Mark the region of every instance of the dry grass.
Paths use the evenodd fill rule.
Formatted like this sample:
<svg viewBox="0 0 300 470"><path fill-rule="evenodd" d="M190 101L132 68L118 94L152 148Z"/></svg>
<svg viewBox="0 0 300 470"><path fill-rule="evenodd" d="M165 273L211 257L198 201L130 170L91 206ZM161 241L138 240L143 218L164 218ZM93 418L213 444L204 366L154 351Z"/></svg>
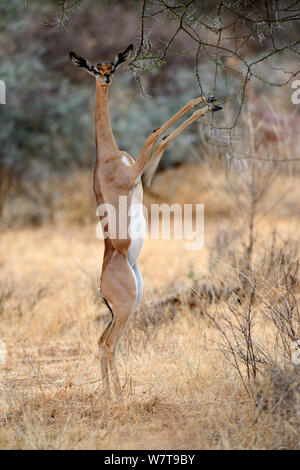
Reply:
<svg viewBox="0 0 300 470"><path fill-rule="evenodd" d="M206 316L184 306L173 320L164 322L147 335L135 326L123 338L118 357L118 365L124 389L125 404L107 400L102 392L96 344L97 338L103 328L102 314L106 313L96 294L103 245L96 239L94 226L64 229L47 228L7 232L1 238L1 277L2 295L1 338L7 345L7 363L1 366L1 413L0 448L36 448L43 449L66 448L130 449L145 448L193 448L216 449L294 448L299 446L298 422L295 417L285 418L271 411L256 408L253 400L246 393L236 372L225 360L213 341L218 340L218 333ZM140 265L144 276L145 286L142 314L146 316L151 300L163 297L180 281L187 284L191 264L199 277L205 277L208 253L205 247L200 253L186 252L182 241L148 241L141 257ZM212 237L216 229L213 222L207 222L206 235ZM227 308L224 303L212 308L221 309Z"/></svg>

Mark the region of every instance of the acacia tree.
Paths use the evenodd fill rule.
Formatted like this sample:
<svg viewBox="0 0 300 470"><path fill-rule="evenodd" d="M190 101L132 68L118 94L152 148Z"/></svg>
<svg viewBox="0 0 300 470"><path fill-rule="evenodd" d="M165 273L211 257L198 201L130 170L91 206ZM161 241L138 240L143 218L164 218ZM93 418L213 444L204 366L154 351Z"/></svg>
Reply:
<svg viewBox="0 0 300 470"><path fill-rule="evenodd" d="M172 47L178 38L186 36L190 39L191 48L180 53L191 56L194 60L194 74L201 92L205 93L205 80L201 71L203 63L213 68L213 92L216 93L218 85L227 91L226 99L240 103L231 125L232 129L236 124L240 115L248 83L253 78L273 87L287 86L300 72L299 64L300 44L299 34L300 30L300 0L209 0L205 1L199 0L139 0L135 2L140 9L140 27L138 45L134 56L129 65L139 81L142 73L162 66L170 54L174 53ZM52 19L52 23L64 28L71 19L73 14L80 11L80 6L85 0L61 1ZM160 19L167 20L173 24L173 31L163 45L157 45L152 30L153 22Z"/></svg>
<svg viewBox="0 0 300 470"><path fill-rule="evenodd" d="M205 93L200 64L206 63L214 69L213 84L213 94L217 92L218 83L228 91L226 99L240 102L231 127L235 126L239 118L244 100L247 85L251 79L255 78L269 86L279 87L288 85L300 72L299 63L300 41L299 37L300 1L292 1L263 0L257 1L224 0L203 2L196 0L187 1L143 0L142 4L140 42L134 58L129 65L137 73L150 67L158 67L163 63L178 35L187 35L191 41L191 49L184 52L193 56L195 64L194 71L201 93ZM159 16L164 16L174 23L174 33L162 48L153 53L150 23ZM283 72L276 76L275 71Z"/></svg>
<svg viewBox="0 0 300 470"><path fill-rule="evenodd" d="M300 27L300 0L165 0L126 0L140 9L140 23L135 53L128 66L138 82L141 92L145 94L143 79L145 73L159 68L169 62L170 58L184 56L193 64L192 73L200 95L215 95L221 103L230 104L230 113L223 113L223 117L211 115L209 119L201 121L202 130L211 143L226 147L226 153L231 160L236 156L234 140L243 107L245 103L250 82L264 90L290 86L300 73L299 63L300 41L299 37ZM86 0L60 1L49 23L65 27L77 11L80 15L80 8ZM165 38L157 35L156 21L162 26L167 24ZM189 44L183 50L180 43Z"/></svg>

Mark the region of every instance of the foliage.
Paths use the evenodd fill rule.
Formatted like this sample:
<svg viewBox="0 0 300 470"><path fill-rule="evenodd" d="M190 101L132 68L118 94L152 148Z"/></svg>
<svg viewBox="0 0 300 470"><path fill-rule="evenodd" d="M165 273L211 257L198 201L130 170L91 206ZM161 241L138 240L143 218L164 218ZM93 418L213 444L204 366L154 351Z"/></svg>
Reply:
<svg viewBox="0 0 300 470"><path fill-rule="evenodd" d="M78 91L76 86L70 84L68 80L63 80L47 70L37 54L30 53L15 58L14 62L6 60L1 63L0 74L8 85L7 96L7 104L0 117L1 165L12 169L19 174L30 169L33 161L43 161L47 167L61 167L75 160L79 164L83 162L84 148L84 136L91 131L86 104L90 94L89 90L82 88ZM83 136L77 139L73 138L75 134Z"/></svg>
<svg viewBox="0 0 300 470"><path fill-rule="evenodd" d="M197 88L191 75L183 69L179 69L177 75L171 78L165 74L165 79L168 84L163 91L158 87L151 88L151 92L152 96L137 96L134 88L130 82L130 77L125 76L116 83L112 91L112 102L111 113L113 129L119 146L130 153L136 158L140 151L148 135L156 128L166 121L191 99L197 97ZM161 163L161 167L167 167L186 160L192 155L192 145L197 139L196 126L191 126L172 144L164 156ZM118 100L116 95L117 91L118 86ZM152 74L157 74L157 72L152 72Z"/></svg>
<svg viewBox="0 0 300 470"><path fill-rule="evenodd" d="M142 0L141 5L140 40L135 55L129 65L138 75L141 71L161 67L169 56L180 43L177 38L189 37L190 47L186 51L176 51L192 56L195 64L194 75L201 93L205 95L201 71L205 62L206 72L213 66L213 80L214 96L218 96L218 84L221 79L226 81L226 100L236 101L238 105L234 118L228 127L233 129L238 122L244 101L248 82L254 78L270 86L284 86L290 83L300 72L294 62L300 55L299 24L300 13L299 2L283 1L279 2L275 0L254 2L237 0L233 1L226 0L203 2L192 0L186 2L165 0ZM151 29L154 20L172 23L173 29L162 46L155 46L156 38ZM274 76L279 70L283 73L278 77ZM235 79L238 76L240 82L237 87Z"/></svg>
<svg viewBox="0 0 300 470"><path fill-rule="evenodd" d="M7 58L0 65L0 75L8 85L7 96L7 104L0 116L0 138L1 142L0 165L3 172L8 170L19 181L18 189L24 191L23 182L30 181L31 186L35 186L40 178L45 179L50 171L63 171L71 166L80 167L93 165L95 152L93 138L93 109L94 83L90 82L86 87L72 84L68 78L62 78L60 74L47 68L41 57L41 51L34 50L16 57L12 60ZM151 90L158 95L153 99L136 96L135 89L128 75L118 77L111 90L111 113L113 129L119 146L136 157L140 151L148 134L171 116L187 101L196 96L196 90L189 74L181 70L173 82L173 88L163 95L159 95L159 90ZM185 132L182 139L172 146L163 161L163 167L186 159L191 154L191 144L195 138L195 127Z"/></svg>

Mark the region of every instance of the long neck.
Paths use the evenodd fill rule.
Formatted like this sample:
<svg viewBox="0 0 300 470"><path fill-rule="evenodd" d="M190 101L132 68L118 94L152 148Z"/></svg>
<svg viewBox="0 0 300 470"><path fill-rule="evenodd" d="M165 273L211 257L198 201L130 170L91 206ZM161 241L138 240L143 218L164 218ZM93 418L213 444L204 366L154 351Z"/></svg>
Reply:
<svg viewBox="0 0 300 470"><path fill-rule="evenodd" d="M109 113L108 100L108 86L100 85L96 80L96 87L95 110L95 137L97 158L101 158L101 157L110 153L118 149L117 145L114 138L111 126Z"/></svg>

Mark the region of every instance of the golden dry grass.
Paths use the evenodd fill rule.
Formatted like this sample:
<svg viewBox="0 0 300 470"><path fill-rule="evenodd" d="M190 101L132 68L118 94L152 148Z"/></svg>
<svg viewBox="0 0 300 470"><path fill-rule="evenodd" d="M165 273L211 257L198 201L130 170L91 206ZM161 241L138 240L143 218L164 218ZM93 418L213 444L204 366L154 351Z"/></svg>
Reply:
<svg viewBox="0 0 300 470"><path fill-rule="evenodd" d="M264 411L255 407L254 401L247 395L237 374L217 348L218 333L206 316L184 305L173 320L164 322L147 334L136 327L132 330L130 325L121 342L118 358L118 369L124 389L124 403L106 397L102 389L97 346L97 339L104 327L106 310L99 300L97 292L102 257L103 243L96 238L95 225L65 224L34 229L11 230L1 234L0 257L1 290L0 315L0 339L6 343L7 363L0 366L0 448L53 449L189 449L250 449L299 448L299 423L294 416L285 419L270 410ZM186 252L182 240L147 240L139 262L144 280L143 310L136 315L146 315L152 301L160 299L180 284L189 285L192 281L188 275L192 269L199 279L206 278L208 262L207 244L200 252ZM207 241L213 240L224 220L219 217L225 213L223 197L215 199L215 206L206 219L205 236ZM276 215L276 225L282 236L300 229L298 218ZM181 188L181 200L188 201L191 184L195 192L195 170L183 167L184 176L188 176L188 184ZM259 233L264 241L269 237L274 224L270 218L259 223ZM226 305L222 302L211 307L216 312L226 310ZM165 175L161 188L170 177L181 170L175 169ZM205 190L199 191L200 202Z"/></svg>

